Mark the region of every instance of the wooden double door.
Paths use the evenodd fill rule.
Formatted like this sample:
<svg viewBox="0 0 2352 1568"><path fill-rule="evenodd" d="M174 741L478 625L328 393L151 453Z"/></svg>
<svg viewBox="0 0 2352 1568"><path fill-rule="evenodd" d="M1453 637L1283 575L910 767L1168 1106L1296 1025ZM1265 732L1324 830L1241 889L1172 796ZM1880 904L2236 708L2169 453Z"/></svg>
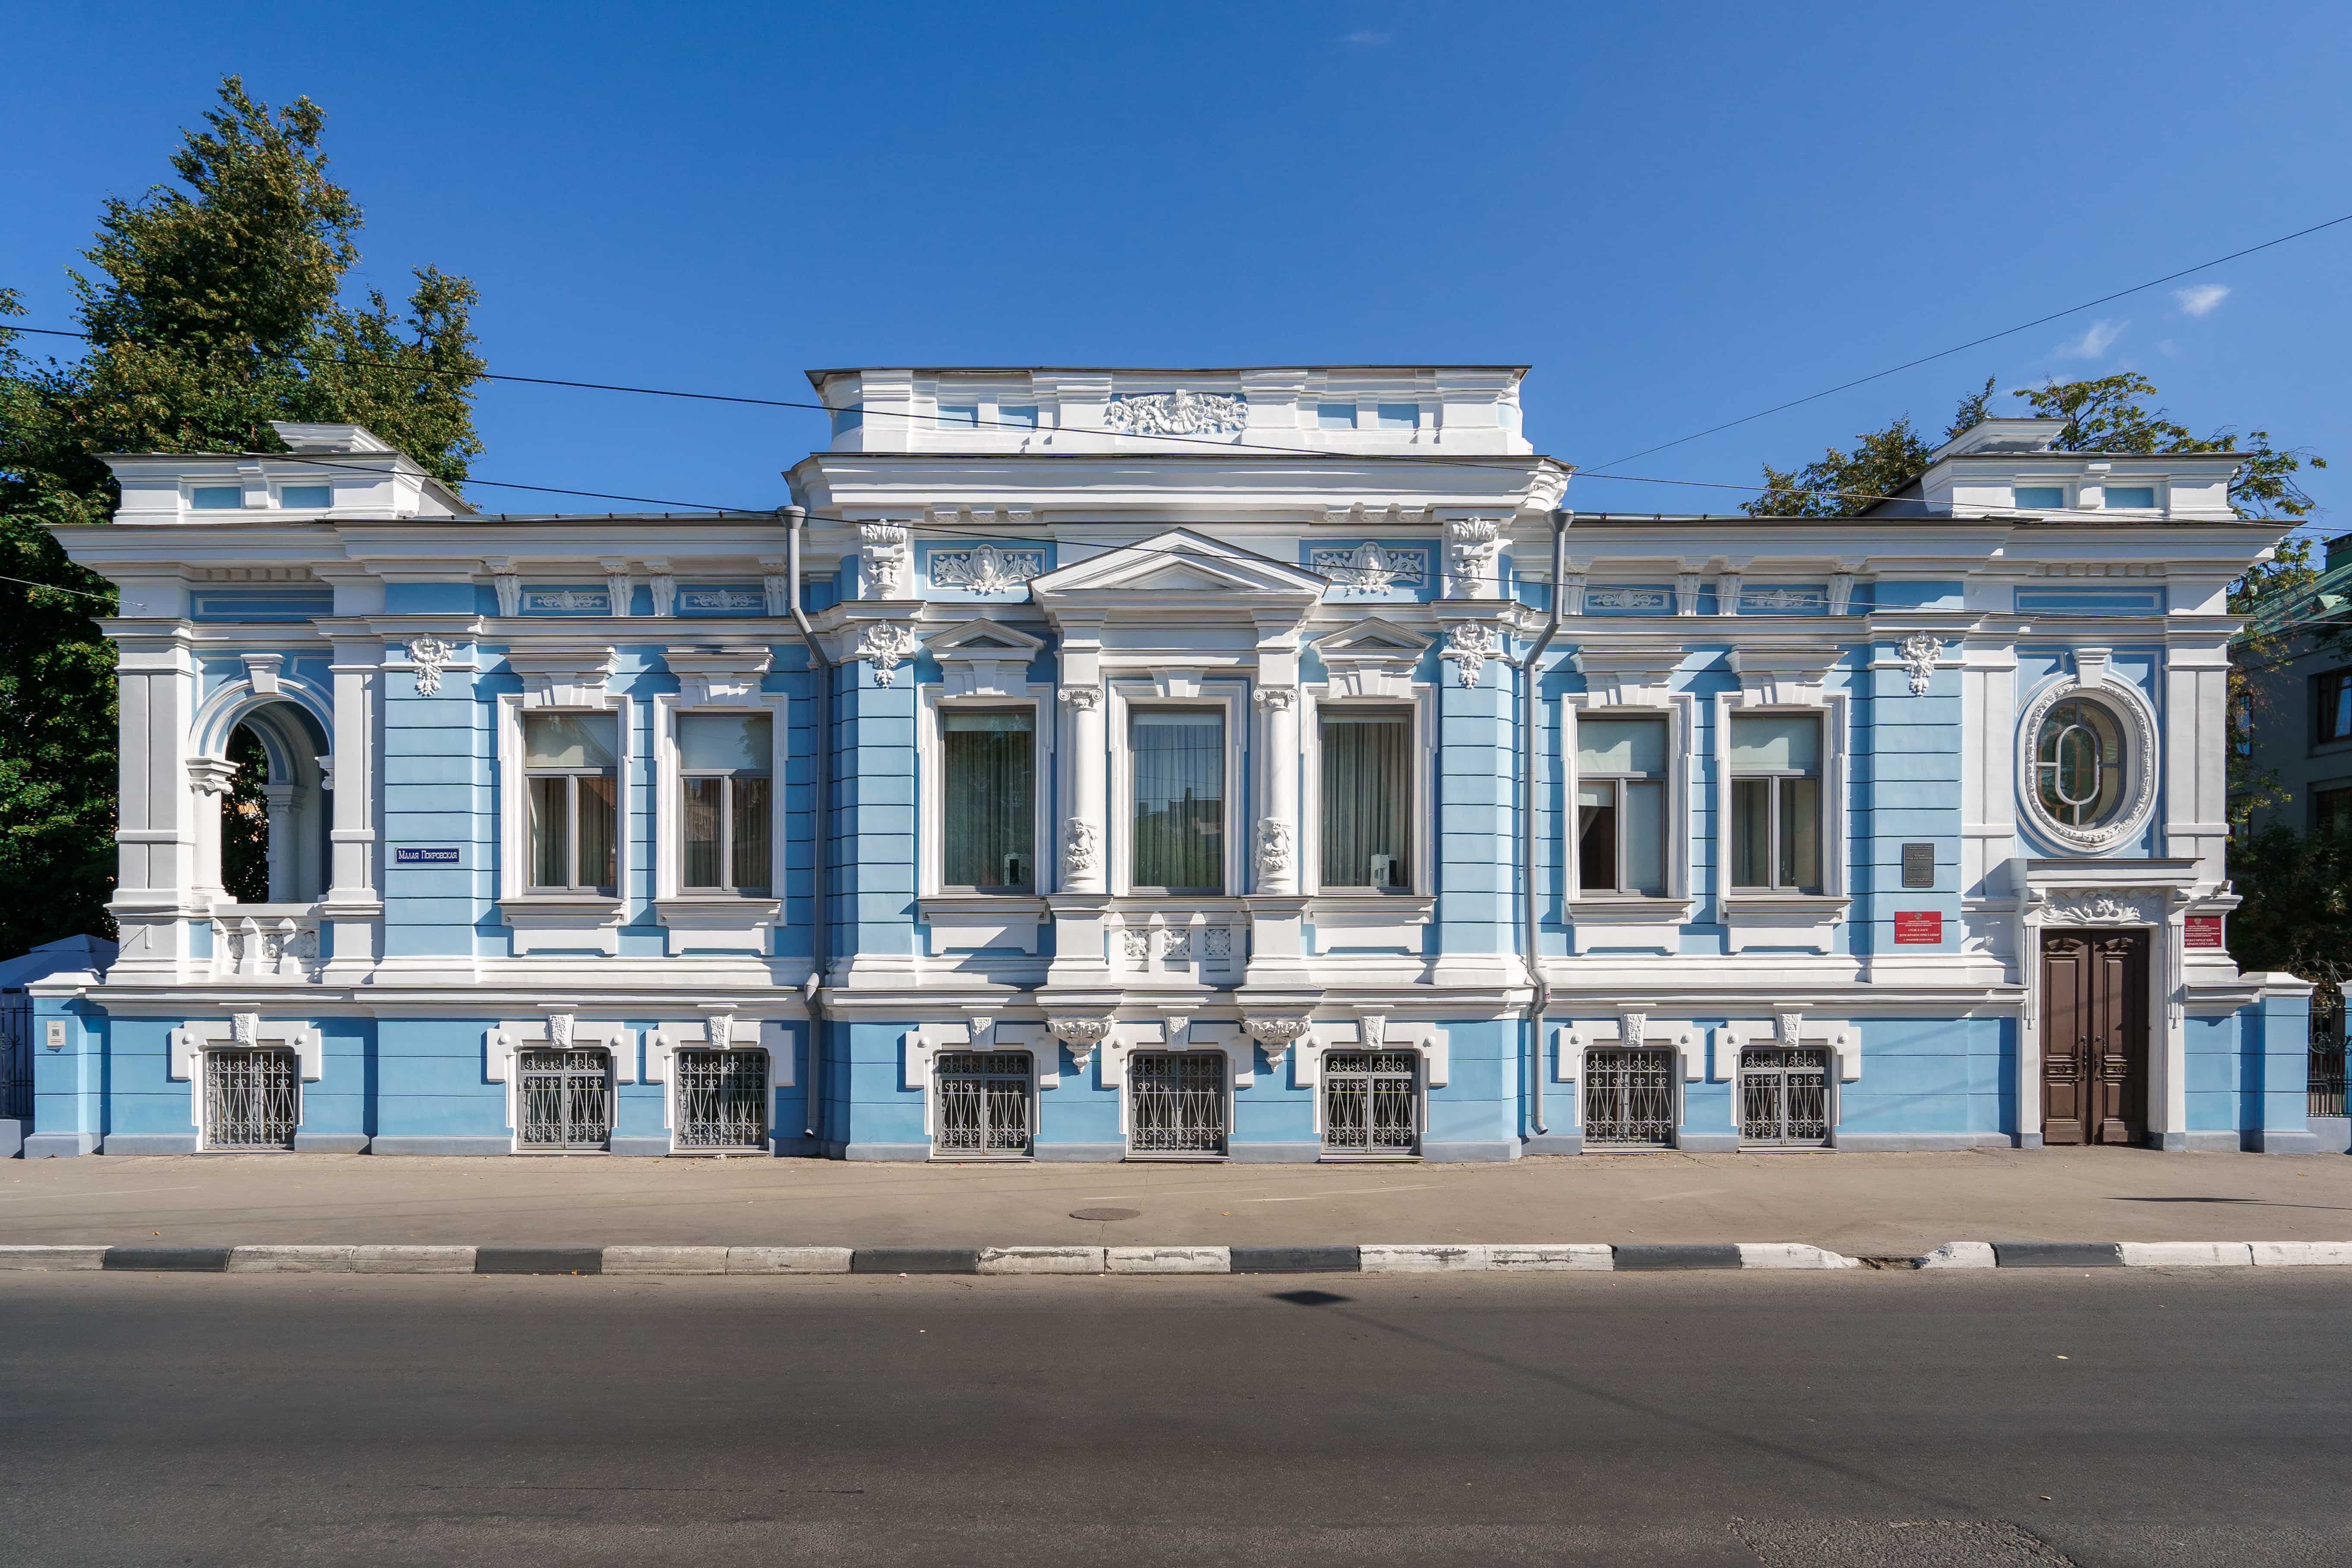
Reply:
<svg viewBox="0 0 2352 1568"><path fill-rule="evenodd" d="M2143 1142L2147 1125L2150 935L2146 930L2053 932L2044 934L2042 956L2042 1120L2044 1142L2053 1145L2096 1143L2136 1145Z"/></svg>

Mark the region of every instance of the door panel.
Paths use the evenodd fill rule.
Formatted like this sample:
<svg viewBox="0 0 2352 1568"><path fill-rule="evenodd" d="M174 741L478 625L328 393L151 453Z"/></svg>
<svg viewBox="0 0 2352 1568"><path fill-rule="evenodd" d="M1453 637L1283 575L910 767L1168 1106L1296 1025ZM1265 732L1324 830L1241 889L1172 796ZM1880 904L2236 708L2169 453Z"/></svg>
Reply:
<svg viewBox="0 0 2352 1568"><path fill-rule="evenodd" d="M2089 1143L2137 1144L2146 1131L2149 936L2145 931L2046 934L2042 952L2042 1098L2044 1142L2054 1145Z"/></svg>

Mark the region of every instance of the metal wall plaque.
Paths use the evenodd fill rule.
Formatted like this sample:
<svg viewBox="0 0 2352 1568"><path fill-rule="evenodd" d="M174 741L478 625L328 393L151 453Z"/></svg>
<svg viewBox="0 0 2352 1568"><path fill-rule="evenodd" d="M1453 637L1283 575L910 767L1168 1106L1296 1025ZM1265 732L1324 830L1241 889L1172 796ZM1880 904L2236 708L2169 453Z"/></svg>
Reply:
<svg viewBox="0 0 2352 1568"><path fill-rule="evenodd" d="M1906 889L1932 889L1936 884L1934 845L1928 843L1906 843L1901 847L1901 886Z"/></svg>

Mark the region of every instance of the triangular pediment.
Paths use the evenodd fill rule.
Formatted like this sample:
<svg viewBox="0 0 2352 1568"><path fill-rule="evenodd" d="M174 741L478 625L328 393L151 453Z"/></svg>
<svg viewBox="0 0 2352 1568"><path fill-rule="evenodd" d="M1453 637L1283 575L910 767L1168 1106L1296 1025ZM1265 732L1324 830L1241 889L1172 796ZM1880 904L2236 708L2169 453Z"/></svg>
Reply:
<svg viewBox="0 0 2352 1568"><path fill-rule="evenodd" d="M927 635L923 639L925 648L938 658L967 657L983 658L1030 658L1045 647L1044 640L998 621L977 617Z"/></svg>
<svg viewBox="0 0 2352 1568"><path fill-rule="evenodd" d="M1096 603L1107 607L1156 601L1192 600L1191 607L1294 605L1302 610L1321 598L1322 579L1298 567L1180 528L1129 545L1118 547L1033 580L1032 592L1040 604L1075 605Z"/></svg>
<svg viewBox="0 0 2352 1568"><path fill-rule="evenodd" d="M1418 633L1381 617L1371 616L1316 638L1313 647L1318 656L1328 660L1334 655L1372 657L1419 656L1433 640L1427 634Z"/></svg>

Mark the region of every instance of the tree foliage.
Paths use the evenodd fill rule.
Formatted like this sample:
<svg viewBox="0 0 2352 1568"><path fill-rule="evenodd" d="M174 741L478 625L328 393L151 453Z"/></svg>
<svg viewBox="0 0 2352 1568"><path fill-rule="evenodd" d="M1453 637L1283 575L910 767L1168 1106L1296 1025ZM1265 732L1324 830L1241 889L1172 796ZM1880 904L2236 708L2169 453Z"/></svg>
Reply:
<svg viewBox="0 0 2352 1568"><path fill-rule="evenodd" d="M1848 452L1828 447L1822 458L1794 471L1762 466L1767 487L1759 497L1742 505L1742 510L1756 516L1824 517L1851 516L1895 493L1925 473L1933 449L1905 414L1882 429L1858 434L1856 446ZM1989 378L1981 390L1962 399L1941 440L1948 441L1983 420L1995 384Z"/></svg>
<svg viewBox="0 0 2352 1568"><path fill-rule="evenodd" d="M2229 857L2230 874L2243 902L2231 919L2231 948L2241 966L2248 970L2280 970L2330 986L2352 979L2352 830L2332 826L2303 835L2284 825L2274 825L2233 843Z"/></svg>
<svg viewBox="0 0 2352 1568"><path fill-rule="evenodd" d="M74 931L110 932L116 779L113 656L95 620L113 609L109 584L68 563L48 529L106 524L120 499L100 453L283 451L268 421L362 423L453 485L479 448L468 390L483 370L470 326L474 286L428 266L418 269L404 309L373 290L348 301L341 288L359 255L360 205L327 174L322 110L304 98L274 112L230 76L199 127L185 132L170 164L178 183L105 202L86 271L68 268L87 351L73 360L31 360L5 321L24 313L18 294L0 290L0 574L26 582L0 582L0 954Z"/></svg>

